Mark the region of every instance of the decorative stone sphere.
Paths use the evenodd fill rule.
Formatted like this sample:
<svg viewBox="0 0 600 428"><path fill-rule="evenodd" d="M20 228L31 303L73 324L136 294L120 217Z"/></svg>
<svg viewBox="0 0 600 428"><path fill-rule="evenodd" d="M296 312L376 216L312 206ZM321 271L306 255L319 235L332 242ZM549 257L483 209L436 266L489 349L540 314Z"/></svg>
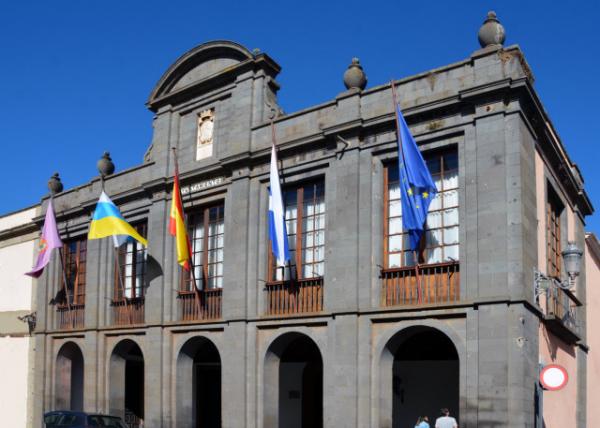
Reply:
<svg viewBox="0 0 600 428"><path fill-rule="evenodd" d="M478 33L478 39L481 46L483 48L490 46L503 46L506 36L504 27L500 23L494 11L489 11L487 17L480 29Z"/></svg>
<svg viewBox="0 0 600 428"><path fill-rule="evenodd" d="M348 68L344 73L343 78L344 84L347 89L352 89L356 88L362 90L366 87L367 81L367 77L365 74L358 58L353 58L351 63Z"/></svg>
<svg viewBox="0 0 600 428"><path fill-rule="evenodd" d="M111 158L109 152L104 152L103 156L99 160L97 163L97 167L102 177L108 176L114 173L115 167L114 163L113 163Z"/></svg>
<svg viewBox="0 0 600 428"><path fill-rule="evenodd" d="M63 185L60 179L58 171L51 176L51 177L48 181L48 188L51 194L54 195L60 193L63 189Z"/></svg>

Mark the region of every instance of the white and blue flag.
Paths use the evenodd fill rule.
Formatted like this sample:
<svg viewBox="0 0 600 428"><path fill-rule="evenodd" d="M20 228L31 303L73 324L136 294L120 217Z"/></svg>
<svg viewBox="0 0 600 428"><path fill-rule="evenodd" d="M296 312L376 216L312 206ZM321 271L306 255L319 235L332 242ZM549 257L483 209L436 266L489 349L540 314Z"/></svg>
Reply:
<svg viewBox="0 0 600 428"><path fill-rule="evenodd" d="M279 178L275 145L272 145L270 172L269 201L269 233L272 246L272 251L277 263L277 267L284 267L290 259L282 195Z"/></svg>

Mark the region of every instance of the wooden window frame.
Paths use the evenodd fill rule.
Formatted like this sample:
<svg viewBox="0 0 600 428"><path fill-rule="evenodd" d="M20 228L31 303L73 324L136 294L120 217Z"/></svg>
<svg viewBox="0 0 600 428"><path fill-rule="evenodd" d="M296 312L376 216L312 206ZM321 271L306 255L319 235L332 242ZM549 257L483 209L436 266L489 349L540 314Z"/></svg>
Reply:
<svg viewBox="0 0 600 428"><path fill-rule="evenodd" d="M65 270L64 275L61 275L61 286L65 294L65 305L69 302L73 305L85 305L86 278L87 246L87 241L86 237L80 237L68 241L63 244L62 261L62 265ZM75 276L74 283L70 284L72 287L72 294L70 294L68 288L66 287L65 280L72 265L75 266ZM76 247L72 253L68 247L74 243Z"/></svg>
<svg viewBox="0 0 600 428"><path fill-rule="evenodd" d="M219 287L208 288L211 278L221 278L221 284L223 284L223 274L209 276L209 265L214 264L223 263L223 261L211 263L209 261L210 252L222 249L224 250L224 241L222 247L209 248L209 241L210 209L219 209L216 222L223 221L224 226L225 208L224 201L220 201L194 210L187 215L187 228L192 254L190 255L192 262L199 251L194 251L194 241L198 239L194 235L194 225L196 225L195 219L201 216L204 232L202 246L202 261L200 265L203 278L195 278L197 285L200 284L203 291L222 289L222 285ZM180 277L180 292L184 293L194 291L192 282L191 271L182 270L182 274ZM225 233L223 229L223 242ZM199 266L192 266L191 268L196 268Z"/></svg>
<svg viewBox="0 0 600 428"><path fill-rule="evenodd" d="M126 299L131 300L140 299L145 296L146 288L147 260L143 260L143 272L141 280L140 295L137 295L138 284L137 283L137 266L138 257L142 256L148 250L141 244L134 240L133 243L132 260L131 264L132 268L131 275L132 282L131 287L131 296L127 296L126 287L126 283L127 279L126 270L127 265L126 260L128 244L124 243L117 249L117 256L119 259L119 266L115 263L114 278L114 301L118 302L122 302ZM147 221L144 221L131 225L142 237L146 237L147 233ZM120 267L121 271L121 277L119 278L118 268ZM120 279L122 279L123 283L123 291L121 288Z"/></svg>
<svg viewBox="0 0 600 428"><path fill-rule="evenodd" d="M391 168L398 168L398 160L392 162L388 162L384 166L383 227L383 243L384 269L390 269L405 268L415 266L405 264L405 254L408 250L404 249L404 243L406 232L402 231L401 235L402 243L402 250L393 252L390 254L400 254L400 267L389 267L389 240L391 235L389 233L389 204L390 182L389 177ZM425 251L440 248L444 251L444 247L453 245L444 245L444 233L445 229L443 211L450 209L455 209L460 210L460 199L458 199L458 204L453 206L446 207L441 204L440 209L432 211L428 213L437 212L441 212L441 226L434 228L425 227L424 234L421 240L417 256L420 265L426 266L450 263L457 263L460 258L455 261L448 261L442 256L442 262L424 263L425 257ZM440 180L443 184L446 173L453 172L459 173L460 167L458 164L458 152L457 148L448 148L423 154L426 163L432 157L440 159ZM441 230L442 234L441 245L431 247L427 247L426 232L437 230ZM457 165L455 169L445 169L445 155L453 154L457 156ZM454 191L458 192L460 187L457 182L457 187L442 190L438 192L438 197L443 197L444 192ZM457 224L460 234L460 217ZM460 246L460 238L457 244Z"/></svg>
<svg viewBox="0 0 600 428"><path fill-rule="evenodd" d="M547 274L557 278L561 278L562 268L562 239L561 216L564 209L564 205L552 187L548 184L546 203L546 264Z"/></svg>
<svg viewBox="0 0 600 428"><path fill-rule="evenodd" d="M272 242L268 238L268 268L267 277L270 279L266 282L270 284L321 279L323 276L318 276L304 277L304 266L308 264L315 264L313 254L313 261L309 263L302 263L304 247L302 242L304 233L303 228L303 222L305 215L305 206L304 191L307 186L315 186L322 185L322 196L324 204L326 192L324 177L318 178L288 186L282 191L284 203L284 213L286 209L285 204L285 196L287 192L296 191L296 212L295 255L293 269L291 263L288 268L290 271L290 279L277 280L276 276L275 259L272 253ZM311 232L323 231L323 233L327 232L325 227L321 229L316 229ZM325 204L325 209L323 213L326 219L327 209ZM318 198L315 191L314 202ZM317 248L313 240L313 246L309 248ZM325 263L325 257L322 262Z"/></svg>

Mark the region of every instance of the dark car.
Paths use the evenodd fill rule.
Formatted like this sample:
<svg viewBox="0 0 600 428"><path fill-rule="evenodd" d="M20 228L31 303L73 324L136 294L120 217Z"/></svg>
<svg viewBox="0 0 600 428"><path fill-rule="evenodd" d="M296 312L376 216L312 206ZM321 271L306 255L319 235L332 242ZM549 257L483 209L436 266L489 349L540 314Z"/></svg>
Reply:
<svg viewBox="0 0 600 428"><path fill-rule="evenodd" d="M124 428L128 428L126 426L120 417L98 414L91 414L83 412L65 411L52 411L44 414L44 423L46 428L78 428L101 427Z"/></svg>

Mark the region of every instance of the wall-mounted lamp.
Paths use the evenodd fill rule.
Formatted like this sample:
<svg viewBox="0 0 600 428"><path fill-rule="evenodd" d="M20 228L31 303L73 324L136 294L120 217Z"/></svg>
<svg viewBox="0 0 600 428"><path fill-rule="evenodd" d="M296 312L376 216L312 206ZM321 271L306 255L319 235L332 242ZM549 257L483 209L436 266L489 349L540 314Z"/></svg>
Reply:
<svg viewBox="0 0 600 428"><path fill-rule="evenodd" d="M548 276L537 270L534 270L534 296L536 300L542 294L551 287L555 287L567 290L569 290L575 286L576 280L580 273L581 263L583 252L574 242L569 242L566 249L561 253L564 265L568 278L561 281L555 277Z"/></svg>

